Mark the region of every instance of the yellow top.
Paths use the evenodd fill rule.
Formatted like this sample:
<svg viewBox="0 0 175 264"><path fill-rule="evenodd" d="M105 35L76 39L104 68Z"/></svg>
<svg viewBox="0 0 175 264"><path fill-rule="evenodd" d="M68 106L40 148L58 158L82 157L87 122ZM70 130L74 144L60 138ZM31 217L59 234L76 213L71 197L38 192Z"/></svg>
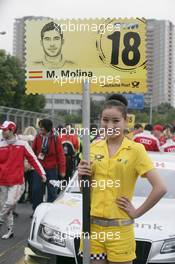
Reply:
<svg viewBox="0 0 175 264"><path fill-rule="evenodd" d="M138 176L144 176L145 173L153 169L154 165L146 152L144 147L142 144L134 142L130 140L125 137L120 147L115 154L111 157L109 157L108 149L107 145L106 140L102 140L92 143L90 149L90 159L92 162L92 171L91 194L91 215L94 216L101 217L109 219L113 219L117 218L122 219L127 219L129 218L127 214L117 206L116 199L121 196L124 196L131 200L133 195L134 190L136 181Z"/></svg>

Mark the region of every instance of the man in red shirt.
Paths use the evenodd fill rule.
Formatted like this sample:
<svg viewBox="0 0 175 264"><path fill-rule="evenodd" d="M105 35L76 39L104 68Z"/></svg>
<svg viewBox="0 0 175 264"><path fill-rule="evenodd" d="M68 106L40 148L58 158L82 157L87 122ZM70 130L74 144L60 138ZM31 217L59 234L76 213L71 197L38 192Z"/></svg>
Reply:
<svg viewBox="0 0 175 264"><path fill-rule="evenodd" d="M17 202L20 198L24 190L23 186L24 180L24 163L25 157L30 164L37 172L41 180L45 182L46 180L45 172L43 168L37 159L31 148L27 142L23 140L21 140L15 135L16 131L16 125L14 122L6 121L0 127L2 131L3 140L0 143L0 187L1 201L2 207L0 211L0 228L7 218L6 224L7 222L8 232L1 239L7 239L13 237L14 232L13 227L14 227L13 218L13 210Z"/></svg>
<svg viewBox="0 0 175 264"><path fill-rule="evenodd" d="M133 138L134 141L139 143L143 144L146 150L149 151L160 151L160 148L158 139L153 135L152 135L151 131L152 133L152 125L148 124L147 126L146 124L144 131L142 133L136 134Z"/></svg>
<svg viewBox="0 0 175 264"><path fill-rule="evenodd" d="M58 176L65 177L66 166L65 163L65 157L61 142L58 136L54 135L53 128L53 124L51 120L47 119L43 119L39 121L40 133L36 137L33 143L32 147L35 153L46 172L47 179L46 184L48 193L47 202L52 202L56 199L57 195L57 189L52 186L49 182L51 180L58 180ZM32 197L33 211L41 203L43 202L43 194L44 196L43 187L40 179L38 176L37 172L34 172L33 184L32 193Z"/></svg>

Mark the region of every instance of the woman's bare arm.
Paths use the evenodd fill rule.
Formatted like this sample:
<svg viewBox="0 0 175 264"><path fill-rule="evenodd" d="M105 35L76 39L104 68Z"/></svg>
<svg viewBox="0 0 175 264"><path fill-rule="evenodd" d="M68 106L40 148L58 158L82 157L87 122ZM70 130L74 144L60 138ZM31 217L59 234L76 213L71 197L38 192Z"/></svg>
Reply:
<svg viewBox="0 0 175 264"><path fill-rule="evenodd" d="M118 206L126 212L132 218L137 218L143 215L144 214L154 206L162 197L167 191L166 187L161 178L157 172L156 169L153 169L145 174L146 177L152 186L152 191L144 202L139 208L135 209L131 202L130 202L128 198L124 197L120 197L117 201Z"/></svg>

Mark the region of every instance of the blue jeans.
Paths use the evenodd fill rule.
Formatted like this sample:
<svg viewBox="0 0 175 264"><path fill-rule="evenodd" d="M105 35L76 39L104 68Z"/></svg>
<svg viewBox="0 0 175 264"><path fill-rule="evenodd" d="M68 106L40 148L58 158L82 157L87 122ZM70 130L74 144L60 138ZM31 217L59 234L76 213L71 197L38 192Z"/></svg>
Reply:
<svg viewBox="0 0 175 264"><path fill-rule="evenodd" d="M32 206L34 211L38 205L43 202L44 191L45 189L45 184L46 184L48 193L47 202L53 202L57 197L57 188L53 187L49 182L51 180L58 180L58 175L57 168L53 168L55 169L45 169L47 179L46 183L44 183L42 182L41 178L37 173L35 170L33 176L32 196Z"/></svg>

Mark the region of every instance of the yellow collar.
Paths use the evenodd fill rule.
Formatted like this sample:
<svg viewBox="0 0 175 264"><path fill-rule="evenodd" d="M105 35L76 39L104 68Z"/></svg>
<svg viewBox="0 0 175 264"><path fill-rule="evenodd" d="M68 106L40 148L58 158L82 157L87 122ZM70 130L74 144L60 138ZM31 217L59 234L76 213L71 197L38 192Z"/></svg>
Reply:
<svg viewBox="0 0 175 264"><path fill-rule="evenodd" d="M119 149L121 150L122 149L131 149L133 144L133 141L129 139L126 137L124 137L121 145ZM107 145L107 142L105 138L104 140L102 140L100 141L100 145L103 146Z"/></svg>

